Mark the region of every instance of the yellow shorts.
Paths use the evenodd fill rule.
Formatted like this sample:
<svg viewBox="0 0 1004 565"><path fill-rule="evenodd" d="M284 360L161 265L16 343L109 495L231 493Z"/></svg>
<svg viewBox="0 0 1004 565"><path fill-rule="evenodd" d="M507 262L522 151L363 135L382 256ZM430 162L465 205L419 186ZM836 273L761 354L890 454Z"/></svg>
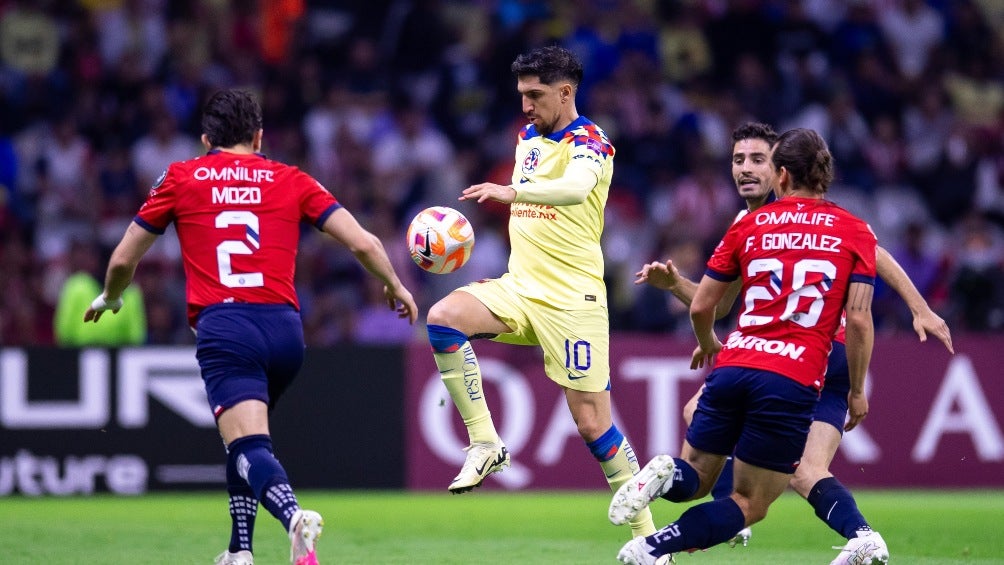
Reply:
<svg viewBox="0 0 1004 565"><path fill-rule="evenodd" d="M517 293L508 273L499 278L472 283L458 289L470 293L514 331L496 336L493 341L518 345L538 345L543 349L545 373L548 377L563 387L586 392L599 392L608 389L610 376L609 361L609 321L606 307L599 305L577 310L558 309L539 301L529 299Z"/></svg>

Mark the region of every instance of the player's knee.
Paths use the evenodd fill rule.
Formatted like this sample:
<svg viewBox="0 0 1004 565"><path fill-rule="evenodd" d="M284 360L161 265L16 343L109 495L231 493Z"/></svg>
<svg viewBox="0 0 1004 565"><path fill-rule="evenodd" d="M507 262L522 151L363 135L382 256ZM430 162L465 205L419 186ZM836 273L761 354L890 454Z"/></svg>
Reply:
<svg viewBox="0 0 1004 565"><path fill-rule="evenodd" d="M577 430L584 441L588 443L596 440L605 434L611 427L610 421L604 421L598 417L592 417L588 415L577 415L573 414L573 419L577 427Z"/></svg>
<svg viewBox="0 0 1004 565"><path fill-rule="evenodd" d="M452 322L455 318L456 314L448 302L444 300L440 300L431 306L427 314L427 324L449 327L453 327Z"/></svg>
<svg viewBox="0 0 1004 565"><path fill-rule="evenodd" d="M749 525L763 520L767 515L769 504L758 500L749 498L738 493L733 493L732 497L741 510L746 519L746 523Z"/></svg>
<svg viewBox="0 0 1004 565"><path fill-rule="evenodd" d="M825 469L821 470L811 465L807 465L803 463L796 470L790 481L790 486L800 495L804 498L807 498L809 493L814 485L820 480L828 475Z"/></svg>

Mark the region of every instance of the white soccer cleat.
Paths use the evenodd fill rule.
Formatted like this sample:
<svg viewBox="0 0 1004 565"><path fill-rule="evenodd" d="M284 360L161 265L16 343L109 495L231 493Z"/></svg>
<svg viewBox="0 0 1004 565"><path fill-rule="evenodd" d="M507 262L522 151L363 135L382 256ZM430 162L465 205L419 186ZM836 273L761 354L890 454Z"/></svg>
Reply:
<svg viewBox="0 0 1004 565"><path fill-rule="evenodd" d="M500 440L493 443L474 442L465 449L467 453L465 461L459 473L453 480L447 489L454 494L464 493L481 486L485 478L492 473L500 472L505 468L510 466L510 456L506 447Z"/></svg>
<svg viewBox="0 0 1004 565"><path fill-rule="evenodd" d="M654 458L627 482L621 486L614 494L609 507L608 516L613 525L621 525L635 518L638 513L655 499L664 494L672 485L675 467L674 459L667 455L659 455Z"/></svg>
<svg viewBox="0 0 1004 565"><path fill-rule="evenodd" d="M889 557L888 547L879 533L873 531L851 539L842 548L834 547L841 550L837 557L829 565L876 565L888 563Z"/></svg>
<svg viewBox="0 0 1004 565"><path fill-rule="evenodd" d="M739 545L744 547L748 546L748 544L752 535L751 528L745 527L739 531L736 535L727 542L729 547L733 548Z"/></svg>
<svg viewBox="0 0 1004 565"><path fill-rule="evenodd" d="M246 550L242 550L235 553L230 553L228 549L215 558L214 565L254 565L253 556L251 552Z"/></svg>
<svg viewBox="0 0 1004 565"><path fill-rule="evenodd" d="M672 554L668 554L660 556L655 556L650 553L654 548L647 543L644 536L637 536L623 546L617 556L618 562L629 565L666 565L675 562Z"/></svg>
<svg viewBox="0 0 1004 565"><path fill-rule="evenodd" d="M323 529L323 520L320 514L314 511L301 509L296 511L293 516L289 533L291 544L290 560L292 565L318 565L315 548L315 544Z"/></svg>

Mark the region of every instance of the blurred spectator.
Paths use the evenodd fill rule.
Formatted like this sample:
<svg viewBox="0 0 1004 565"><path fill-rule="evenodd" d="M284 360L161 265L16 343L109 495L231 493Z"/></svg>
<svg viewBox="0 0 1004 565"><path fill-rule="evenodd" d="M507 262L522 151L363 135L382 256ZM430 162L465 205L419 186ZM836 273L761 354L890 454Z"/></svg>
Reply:
<svg viewBox="0 0 1004 565"><path fill-rule="evenodd" d="M896 119L890 115L877 116L873 123L872 133L864 148L864 157L873 175L876 186L899 185L904 177L906 152Z"/></svg>
<svg viewBox="0 0 1004 565"><path fill-rule="evenodd" d="M736 0L721 4L723 12L715 15L707 23L705 29L713 55L714 65L713 70L715 79L721 84L728 84L734 75L740 57L747 54L754 56L764 65L768 67L772 65L776 48L774 35L776 28L761 9L759 0Z"/></svg>
<svg viewBox="0 0 1004 565"><path fill-rule="evenodd" d="M41 136L39 153L34 168L34 184L37 197L37 211L34 242L40 259L47 260L66 253L71 240L90 241L94 238L95 221L100 210L101 200L95 185L94 155L90 143L78 133L75 115L68 113L55 121L51 128Z"/></svg>
<svg viewBox="0 0 1004 565"><path fill-rule="evenodd" d="M995 140L991 140L984 144L981 157L977 166L976 177L977 186L976 191L976 209L997 224L1000 228L1004 229L1004 132Z"/></svg>
<svg viewBox="0 0 1004 565"><path fill-rule="evenodd" d="M92 244L75 242L70 249L71 274L63 284L55 311L53 323L56 343L64 347L140 345L147 341L147 321L143 294L137 285L130 285L123 294L123 310L108 317L106 325L84 324L83 314L90 305L92 300L102 292L103 273L99 272L102 263L97 250Z"/></svg>
<svg viewBox="0 0 1004 565"><path fill-rule="evenodd" d="M869 0L855 0L847 3L847 11L845 17L841 19L832 33L829 56L834 66L844 69L849 69L862 54L872 53L884 60L891 59L882 29L878 23L874 7Z"/></svg>
<svg viewBox="0 0 1004 565"><path fill-rule="evenodd" d="M1004 244L1000 232L980 218L972 217L962 226L961 247L955 254L956 263L950 287L953 310L957 313L966 329L980 331L1004 329Z"/></svg>
<svg viewBox="0 0 1004 565"><path fill-rule="evenodd" d="M665 224L671 224L676 233L694 239L701 245L712 239L718 240L743 204L736 195L734 184L728 176L722 173L724 169L721 163L709 157L704 157L699 159L692 173L682 177L673 185L654 195L652 201L654 205L649 210L652 220Z"/></svg>
<svg viewBox="0 0 1004 565"><path fill-rule="evenodd" d="M904 85L893 70L889 67L874 52L865 52L859 56L850 75L849 84L854 97L855 103L862 116L869 121L874 121L883 116L899 115L903 107L903 95Z"/></svg>
<svg viewBox="0 0 1004 565"><path fill-rule="evenodd" d="M983 59L961 60L959 70L950 70L944 76L943 84L958 117L962 124L982 134L989 134L1000 125L1001 116L1004 115L1004 81L990 65L991 61Z"/></svg>
<svg viewBox="0 0 1004 565"><path fill-rule="evenodd" d="M182 344L194 344L195 336L185 317L186 301L183 274L179 273L182 269L181 265L159 261L145 261L137 270L133 286L142 289L144 295L155 299L146 301L146 310L147 330L146 343L159 345ZM123 231L116 234L116 243L121 238Z"/></svg>
<svg viewBox="0 0 1004 565"><path fill-rule="evenodd" d="M826 140L836 164L836 181L841 184L848 184L859 189L870 190L874 188L874 183L865 158L865 147L869 139L870 132L866 121L857 108L853 94L845 85L835 84L825 105L809 105L789 123L782 125L781 130L797 127L805 127L815 130Z"/></svg>
<svg viewBox="0 0 1004 565"><path fill-rule="evenodd" d="M926 68L930 54L942 42L944 31L943 17L923 0L897 0L881 11L879 22L886 40L890 46L898 72L911 83L919 79Z"/></svg>
<svg viewBox="0 0 1004 565"><path fill-rule="evenodd" d="M164 14L157 4L143 0L123 0L99 8L95 14L95 18L98 23L101 55L105 68L113 69L124 64L135 65L140 73L146 76L151 76L157 68L166 52L168 44L166 24Z"/></svg>
<svg viewBox="0 0 1004 565"><path fill-rule="evenodd" d="M419 202L425 200L436 202L452 202L464 187L454 160L454 149L446 136L433 123L424 107L402 94L392 109L393 121L389 129L377 138L372 148L372 164L375 177L375 195L377 202L391 206L399 223L409 221Z"/></svg>
<svg viewBox="0 0 1004 565"><path fill-rule="evenodd" d="M392 88L408 91L415 102L422 106L427 106L433 102L433 96L438 90L438 66L448 46L457 38L444 20L441 0L416 0L408 3L396 3L388 14L386 29L392 74L395 80Z"/></svg>
<svg viewBox="0 0 1004 565"><path fill-rule="evenodd" d="M693 2L657 2L657 15L659 19L659 56L663 78L674 84L681 84L708 72L712 66L711 48L704 31L700 15L700 6Z"/></svg>
<svg viewBox="0 0 1004 565"><path fill-rule="evenodd" d="M944 148L956 122L955 116L947 101L945 93L940 85L935 84L922 87L905 110L903 116L903 137L906 144L908 170L913 175L919 177L929 174L938 166Z"/></svg>
<svg viewBox="0 0 1004 565"><path fill-rule="evenodd" d="M927 203L933 217L946 227L950 227L975 208L976 178L978 155L973 145L971 137L963 127L957 125L946 141L936 167L928 174L914 179L915 186Z"/></svg>
<svg viewBox="0 0 1004 565"><path fill-rule="evenodd" d="M12 237L3 239L3 245L0 249L0 286L4 291L0 296L0 345L28 345L51 344L53 339L53 309L42 296L43 286L39 269L35 268L37 261L30 246L20 237Z"/></svg>
<svg viewBox="0 0 1004 565"><path fill-rule="evenodd" d="M163 107L160 112L150 115L152 124L150 133L140 138L133 144L131 156L132 167L138 178L140 190L140 196L144 196L149 189L165 170L170 163L190 159L205 152L196 140L178 131L176 119Z"/></svg>
<svg viewBox="0 0 1004 565"><path fill-rule="evenodd" d="M912 222L906 227L901 243L888 251L902 267L922 296L927 297L932 306L937 308L943 297L943 287L947 282L945 275L947 264L936 253L932 252L926 225L920 222ZM876 287L876 294L874 306L877 324L881 327L909 330L912 326L913 316L902 299L879 278Z"/></svg>

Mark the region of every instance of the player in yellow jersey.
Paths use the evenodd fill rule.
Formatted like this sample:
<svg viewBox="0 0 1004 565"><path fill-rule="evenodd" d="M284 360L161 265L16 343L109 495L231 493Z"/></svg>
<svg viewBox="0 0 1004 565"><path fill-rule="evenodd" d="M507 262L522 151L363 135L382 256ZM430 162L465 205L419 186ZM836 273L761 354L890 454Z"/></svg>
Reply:
<svg viewBox="0 0 1004 565"><path fill-rule="evenodd" d="M499 278L475 283L456 290L432 306L427 316L429 337L442 378L467 428L471 440L464 465L448 489L459 494L480 486L486 476L510 465L510 455L497 432L485 400L480 368L469 340L483 337L510 344L541 346L546 376L561 386L580 435L600 465L613 491L640 469L633 450L611 419L608 316L601 240L605 207L613 171L614 149L602 129L576 112L575 95L583 74L581 63L566 49L550 45L519 56L512 65L523 110L530 123L519 132L511 185L484 183L466 187L459 199L510 203L509 234L512 248L507 272ZM650 513L645 512L631 522L633 536L655 532Z"/></svg>

